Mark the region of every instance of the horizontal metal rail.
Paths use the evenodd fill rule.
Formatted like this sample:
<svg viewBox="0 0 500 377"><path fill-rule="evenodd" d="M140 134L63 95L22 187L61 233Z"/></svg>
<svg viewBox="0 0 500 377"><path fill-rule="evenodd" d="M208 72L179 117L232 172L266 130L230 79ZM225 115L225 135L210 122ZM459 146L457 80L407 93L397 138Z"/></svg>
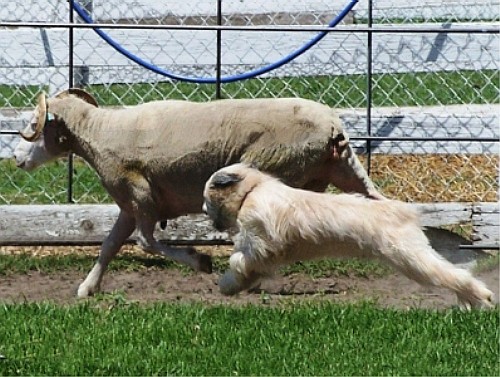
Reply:
<svg viewBox="0 0 500 377"><path fill-rule="evenodd" d="M497 137L488 137L484 138L464 137L450 138L442 137L407 137L403 136L399 137L397 136L393 137L389 136L386 137L382 136L349 136L349 140L354 141L367 141L365 140L382 142L387 141L401 141L405 142L424 141L439 142L443 141L454 142L500 142L500 139Z"/></svg>
<svg viewBox="0 0 500 377"><path fill-rule="evenodd" d="M187 30L210 31L233 31L266 32L306 32L369 33L440 33L444 32L448 34L457 33L475 33L500 34L500 27L483 27L475 26L450 28L438 27L385 27L381 26L369 27L357 27L339 26L335 27L313 26L241 26L219 25L168 25L124 24L97 23L91 24L60 23L34 22L0 22L0 27L11 28L56 28L79 29L93 29L97 28L106 29L120 29L137 30L141 29L158 30Z"/></svg>
<svg viewBox="0 0 500 377"><path fill-rule="evenodd" d="M10 241L5 244L0 238L0 246L69 246L73 245L77 246L98 246L102 245L102 241L88 241L84 240L72 241L67 241L63 240L59 241L54 240L48 241L30 240L26 241L14 242ZM233 241L229 240L214 239L210 240L199 239L187 240L182 240L176 239L172 240L168 239L161 239L159 242L166 245L179 246L230 246L234 245ZM129 239L124 242L124 245L137 245L137 241Z"/></svg>
<svg viewBox="0 0 500 377"><path fill-rule="evenodd" d="M500 245L459 245L459 249L481 250L498 250L500 249Z"/></svg>

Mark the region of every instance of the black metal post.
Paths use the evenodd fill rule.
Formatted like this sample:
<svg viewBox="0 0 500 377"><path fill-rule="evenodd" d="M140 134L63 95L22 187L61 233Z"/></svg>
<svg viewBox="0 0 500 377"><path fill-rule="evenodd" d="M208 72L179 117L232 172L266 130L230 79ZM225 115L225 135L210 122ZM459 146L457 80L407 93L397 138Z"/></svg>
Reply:
<svg viewBox="0 0 500 377"><path fill-rule="evenodd" d="M370 30L367 34L367 97L367 112L366 116L367 126L367 135L372 137L372 124L371 120L372 108L372 39L373 35ZM371 146L371 141L369 138L366 142L367 156L367 172L369 176L371 172L371 157L372 153ZM372 26L372 0L368 0L368 27L371 28Z"/></svg>
<svg viewBox="0 0 500 377"><path fill-rule="evenodd" d="M68 88L72 88L74 79L73 77L74 63L73 55L74 39L74 28L69 28L69 55L68 66L69 64ZM74 203L73 196L73 180L74 160L73 155L71 152L68 157L68 184L67 199L68 203ZM69 2L69 21L72 25L74 22L74 10L73 1L71 0Z"/></svg>
<svg viewBox="0 0 500 377"><path fill-rule="evenodd" d="M221 36L222 32L219 28L216 33L217 33L216 44L216 99L221 99ZM222 0L217 0L217 25L220 26L222 25Z"/></svg>

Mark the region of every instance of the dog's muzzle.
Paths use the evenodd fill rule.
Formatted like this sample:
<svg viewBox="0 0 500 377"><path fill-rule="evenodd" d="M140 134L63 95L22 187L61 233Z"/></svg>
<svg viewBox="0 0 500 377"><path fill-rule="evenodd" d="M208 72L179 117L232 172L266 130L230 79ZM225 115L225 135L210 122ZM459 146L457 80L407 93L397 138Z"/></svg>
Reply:
<svg viewBox="0 0 500 377"><path fill-rule="evenodd" d="M202 207L202 211L212 220L213 226L216 230L220 231L224 231L231 227L230 225L225 217L222 213L221 209L213 205L209 201L205 200Z"/></svg>

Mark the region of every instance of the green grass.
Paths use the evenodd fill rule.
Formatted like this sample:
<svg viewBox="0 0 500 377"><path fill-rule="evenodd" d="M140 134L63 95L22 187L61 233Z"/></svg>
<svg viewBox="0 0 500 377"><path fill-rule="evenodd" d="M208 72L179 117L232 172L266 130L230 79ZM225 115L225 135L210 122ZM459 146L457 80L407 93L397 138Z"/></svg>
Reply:
<svg viewBox="0 0 500 377"><path fill-rule="evenodd" d="M48 274L70 269L87 273L95 263L95 258L88 255L75 254L63 255L53 255L41 257L33 257L29 252L16 255L0 254L0 276L7 276L15 274L23 274L33 271L37 271ZM285 267L280 271L284 275L290 275L300 273L306 274L314 278L329 276L350 275L365 277L370 276L383 276L388 274L391 270L386 266L374 261L365 261L353 259L347 260L329 260L302 262ZM148 268L169 269L173 268L178 269L187 274L192 274L192 270L185 266L160 257L144 255L136 255L124 254L116 257L109 266L109 271L136 271ZM214 273L220 273L228 269L228 257L214 257L213 262Z"/></svg>
<svg viewBox="0 0 500 377"><path fill-rule="evenodd" d="M481 71L464 71L429 73L397 74L383 74L373 75L373 106L396 106L441 105L476 103L498 103L499 82L497 70L483 70ZM269 97L269 96L292 97L296 96L317 100L336 107L357 107L366 105L367 75L348 75L344 76L325 76L250 80L222 85L223 98ZM215 85L201 85L185 83L158 83L153 88L150 84L135 85L117 84L109 86L95 85L89 88L99 102L107 105L134 104L161 99L182 99L186 96L192 101L206 101L214 97ZM330 92L324 92L330 87Z"/></svg>
<svg viewBox="0 0 500 377"><path fill-rule="evenodd" d="M7 276L17 274L25 274L31 271L37 271L45 274L49 274L69 270L82 272L84 274L88 273L95 263L96 257L88 255L75 254L63 255L52 255L40 257L34 257L28 253L22 253L16 255L0 254L0 276ZM138 271L147 268L170 269L178 269L188 274L193 273L193 271L185 266L160 257L148 256L145 252L144 255L132 255L128 254L120 255L113 259L108 268L109 271ZM219 257L214 263L214 267L216 271L221 271L227 269L227 261Z"/></svg>
<svg viewBox="0 0 500 377"><path fill-rule="evenodd" d="M373 75L373 106L427 106L434 105L499 103L499 75L497 70L464 71L427 73L377 74ZM271 96L292 97L297 96L317 100L336 107L357 107L366 105L367 75L346 75L344 76L323 76L258 79L226 84L222 86L223 97L232 98L267 97ZM102 106L132 105L159 99L182 99L187 98L194 101L206 101L214 98L215 84L202 85L180 82L174 84L161 82L154 84L133 84L93 85L87 88ZM18 107L33 106L37 93L43 88L33 87L18 88L0 84L0 107Z"/></svg>
<svg viewBox="0 0 500 377"><path fill-rule="evenodd" d="M95 258L88 255L53 255L41 257L34 257L28 253L24 253L16 255L0 254L0 276L7 276L15 274L25 274L31 271L38 271L47 274L68 270L79 271L86 273L90 270L95 262ZM164 259L124 255L115 258L108 268L111 271L136 271L142 268L152 268L156 267L163 268L173 268L174 263Z"/></svg>
<svg viewBox="0 0 500 377"><path fill-rule="evenodd" d="M474 272L476 273L493 270L495 268L500 265L500 253L496 253L492 255L489 255L478 260L476 265L474 268Z"/></svg>
<svg viewBox="0 0 500 377"><path fill-rule="evenodd" d="M66 160L61 160L50 163L40 168L28 173L16 167L13 160L0 159L0 204L27 204L34 203L38 204L67 203L68 177L68 166ZM73 196L78 203L112 203L112 200L101 184L99 178L93 169L88 166L83 160L76 158L74 161L74 173Z"/></svg>
<svg viewBox="0 0 500 377"><path fill-rule="evenodd" d="M326 260L316 261L299 262L283 268L281 272L285 275L289 275L297 273L303 273L315 278L330 276L337 276L342 275L346 276L353 275L363 277L373 276L378 277L384 276L392 271L389 267L378 262L369 260L347 259L343 260L327 259Z"/></svg>
<svg viewBox="0 0 500 377"><path fill-rule="evenodd" d="M0 375L276 375L496 375L500 374L498 342L500 325L498 310L465 312L454 310L442 312L418 310L403 311L379 309L369 304L342 306L329 303L299 304L273 308L187 305L161 303L145 306L118 300L110 307L91 300L83 304L61 307L49 303L33 304L0 305L0 353L6 358L0 361Z"/></svg>
<svg viewBox="0 0 500 377"><path fill-rule="evenodd" d="M39 92L43 90L47 92L47 87L33 85L27 86L13 86L4 84L0 84L0 107L13 107L17 108L28 107L32 107L36 105L37 96Z"/></svg>

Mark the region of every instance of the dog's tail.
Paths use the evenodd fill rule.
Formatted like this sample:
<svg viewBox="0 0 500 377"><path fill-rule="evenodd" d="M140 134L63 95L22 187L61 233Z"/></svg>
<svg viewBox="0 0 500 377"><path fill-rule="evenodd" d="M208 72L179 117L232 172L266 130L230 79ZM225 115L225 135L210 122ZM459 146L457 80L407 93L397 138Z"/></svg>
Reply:
<svg viewBox="0 0 500 377"><path fill-rule="evenodd" d="M429 285L445 287L456 293L460 304L465 308L478 307L491 307L493 304L493 294L486 286L483 282L473 277L469 271L458 267L445 259L432 248L429 243L423 232L419 232L422 233L405 239L402 243L403 245L393 248L389 254L389 258L391 263L407 276L423 285Z"/></svg>

